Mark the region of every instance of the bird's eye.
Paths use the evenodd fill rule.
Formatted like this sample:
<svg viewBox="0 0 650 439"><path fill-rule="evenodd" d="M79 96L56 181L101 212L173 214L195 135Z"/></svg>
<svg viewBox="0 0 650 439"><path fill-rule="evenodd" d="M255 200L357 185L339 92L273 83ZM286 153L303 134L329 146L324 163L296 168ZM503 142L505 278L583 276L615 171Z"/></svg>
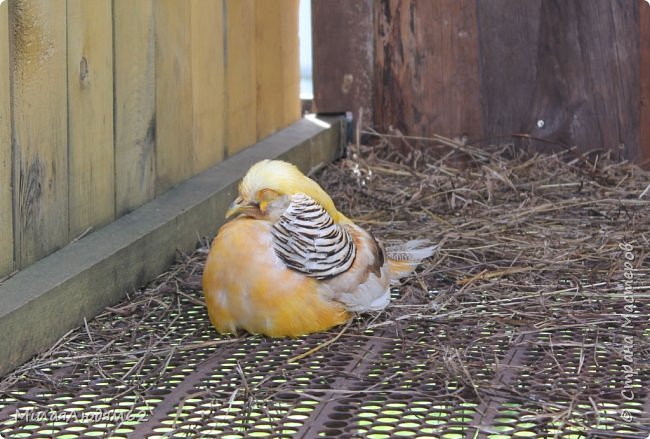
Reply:
<svg viewBox="0 0 650 439"><path fill-rule="evenodd" d="M265 202L267 203L272 201L278 198L279 194L275 191L271 189L263 189L259 191L257 195L257 199L261 202Z"/></svg>
<svg viewBox="0 0 650 439"><path fill-rule="evenodd" d="M269 189L263 189L258 192L257 197L258 202L259 200L259 206L262 212L265 212L268 204L276 200L280 196L276 191Z"/></svg>

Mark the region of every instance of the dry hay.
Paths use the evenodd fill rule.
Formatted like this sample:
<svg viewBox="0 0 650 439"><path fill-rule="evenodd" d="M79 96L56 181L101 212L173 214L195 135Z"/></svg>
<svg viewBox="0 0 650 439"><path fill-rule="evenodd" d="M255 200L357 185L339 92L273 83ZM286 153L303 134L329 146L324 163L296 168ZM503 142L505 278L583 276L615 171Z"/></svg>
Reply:
<svg viewBox="0 0 650 439"><path fill-rule="evenodd" d="M271 340L258 336L218 337L203 312L200 278L207 247L186 256L149 286L67 336L51 349L6 377L0 384L0 435L12 437L18 431L40 432L46 436L75 431L115 437L131 435L252 435L298 436L425 435L436 437L646 437L650 431L650 325L649 249L650 230L650 175L631 164L614 162L608 153L575 154L571 151L537 156L510 146L478 148L445 138L417 139L423 147L408 149L409 139L369 134L374 145L351 147L346 158L315 173L342 211L386 241L425 238L439 243L437 254L394 291L393 302L385 312L360 316L333 332L294 339ZM51 414L68 408L80 414L57 424L12 420L13 413L30 409ZM134 416L100 422L80 418L83 412L104 410ZM400 141L402 154L392 141Z"/></svg>

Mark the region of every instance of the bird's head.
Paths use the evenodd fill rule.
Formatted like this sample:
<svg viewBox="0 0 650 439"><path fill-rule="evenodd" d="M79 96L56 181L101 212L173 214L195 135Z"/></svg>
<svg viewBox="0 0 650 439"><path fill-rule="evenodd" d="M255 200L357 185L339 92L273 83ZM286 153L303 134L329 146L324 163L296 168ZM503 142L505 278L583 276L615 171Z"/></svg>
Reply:
<svg viewBox="0 0 650 439"><path fill-rule="evenodd" d="M251 167L239 185L239 195L230 206L227 212L226 218L241 214L260 219L277 219L288 206L290 196L299 193L307 195L316 201L327 211L334 221L338 222L346 218L337 211L331 198L317 183L302 173L295 165L279 160L262 160Z"/></svg>

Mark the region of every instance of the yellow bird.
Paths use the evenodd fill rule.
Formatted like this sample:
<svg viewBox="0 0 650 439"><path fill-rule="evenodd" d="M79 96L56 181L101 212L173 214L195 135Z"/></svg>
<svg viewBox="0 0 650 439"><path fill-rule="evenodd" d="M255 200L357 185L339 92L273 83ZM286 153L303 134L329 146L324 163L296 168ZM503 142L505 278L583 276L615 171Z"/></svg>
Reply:
<svg viewBox="0 0 650 439"><path fill-rule="evenodd" d="M234 219L222 226L213 242L207 259L203 276L203 288L210 320L219 333L235 333L239 329L272 337L295 336L326 330L348 321L351 312L364 312L384 309L389 304L391 284L413 271L423 258L431 256L435 248L422 240L409 241L400 246L386 249L372 236L338 211L329 195L314 181L304 175L292 164L277 160L264 160L252 166L239 185L239 196L233 201L225 217Z"/></svg>

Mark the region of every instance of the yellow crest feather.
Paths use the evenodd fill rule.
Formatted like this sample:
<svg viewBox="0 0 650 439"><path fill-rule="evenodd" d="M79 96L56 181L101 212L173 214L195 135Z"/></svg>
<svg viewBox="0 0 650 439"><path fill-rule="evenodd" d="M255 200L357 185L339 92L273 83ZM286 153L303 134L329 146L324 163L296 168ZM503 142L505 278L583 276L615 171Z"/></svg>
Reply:
<svg viewBox="0 0 650 439"><path fill-rule="evenodd" d="M345 221L347 219L336 210L334 203L327 193L314 181L305 175L293 164L279 160L270 160L266 159L256 163L249 170L243 179L240 185L239 190L241 196L246 199L254 199L259 191L267 188L284 195L292 195L298 193L306 194L317 202L325 209L335 222Z"/></svg>

